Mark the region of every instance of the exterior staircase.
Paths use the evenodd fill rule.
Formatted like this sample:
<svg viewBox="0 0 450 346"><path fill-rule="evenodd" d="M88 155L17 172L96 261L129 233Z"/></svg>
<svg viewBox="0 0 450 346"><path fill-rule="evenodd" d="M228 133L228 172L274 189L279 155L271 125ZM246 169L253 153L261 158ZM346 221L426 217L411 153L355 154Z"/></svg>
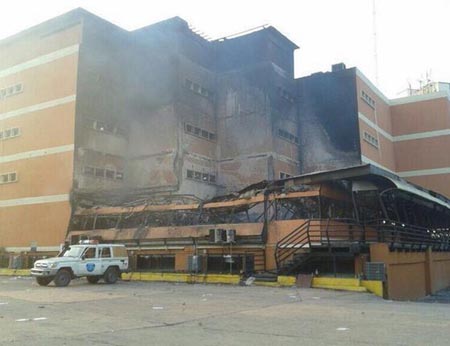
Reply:
<svg viewBox="0 0 450 346"><path fill-rule="evenodd" d="M275 258L277 265L277 272L281 275L288 275L295 274L304 269L310 270L313 264L320 264L323 260L332 261L335 268L336 258L352 257L365 245L364 238L364 228L353 220L349 219L308 219L297 227L277 243L275 253Z"/></svg>

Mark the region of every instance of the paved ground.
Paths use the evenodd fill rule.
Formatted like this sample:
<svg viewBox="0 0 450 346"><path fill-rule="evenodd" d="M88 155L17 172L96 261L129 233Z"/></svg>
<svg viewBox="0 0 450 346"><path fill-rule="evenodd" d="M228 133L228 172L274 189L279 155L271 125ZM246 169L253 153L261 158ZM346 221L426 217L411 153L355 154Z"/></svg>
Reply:
<svg viewBox="0 0 450 346"><path fill-rule="evenodd" d="M30 278L18 278L0 277L0 345L228 345L450 345L450 306L446 304L432 303L395 302L385 301L371 294L329 291L316 289L276 288L129 282L120 282L115 285L89 285L82 279L73 281L68 288L40 287Z"/></svg>
<svg viewBox="0 0 450 346"><path fill-rule="evenodd" d="M450 287L446 289L442 290L432 295L430 295L419 300L420 301L422 302L435 303L450 304Z"/></svg>

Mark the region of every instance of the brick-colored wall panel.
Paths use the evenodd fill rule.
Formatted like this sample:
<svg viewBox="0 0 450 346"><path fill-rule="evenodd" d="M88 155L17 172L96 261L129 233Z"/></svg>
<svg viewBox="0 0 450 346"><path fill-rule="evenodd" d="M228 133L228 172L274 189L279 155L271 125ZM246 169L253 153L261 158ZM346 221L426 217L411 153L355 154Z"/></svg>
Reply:
<svg viewBox="0 0 450 346"><path fill-rule="evenodd" d="M0 235L0 247L6 247L10 246L15 247L30 246L31 242L36 242L36 246L56 246L63 242L69 222L71 211L69 202L61 202L57 203L50 203L12 207L0 208L0 218L1 222Z"/></svg>

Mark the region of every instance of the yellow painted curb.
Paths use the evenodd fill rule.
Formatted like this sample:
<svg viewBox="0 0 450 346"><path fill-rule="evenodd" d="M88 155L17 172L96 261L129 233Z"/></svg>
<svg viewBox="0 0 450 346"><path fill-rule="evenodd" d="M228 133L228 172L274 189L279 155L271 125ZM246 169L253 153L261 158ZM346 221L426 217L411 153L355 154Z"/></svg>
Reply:
<svg viewBox="0 0 450 346"><path fill-rule="evenodd" d="M312 281L312 287L315 287L316 285L327 286L347 286L360 287L360 281L359 279L349 278L344 278L324 277L314 277Z"/></svg>
<svg viewBox="0 0 450 346"><path fill-rule="evenodd" d="M362 280L361 283L361 285L367 289L370 292L378 296L383 298L383 283L382 281L368 280Z"/></svg>
<svg viewBox="0 0 450 346"><path fill-rule="evenodd" d="M165 282L173 282L196 283L226 284L238 284L241 278L237 275L218 275L214 274L202 275L197 274L169 273L151 273L147 272L143 273L137 272L133 272L129 273L122 273L122 279L128 281L142 281Z"/></svg>
<svg viewBox="0 0 450 346"><path fill-rule="evenodd" d="M207 278L206 279L206 283L212 283L231 284L239 284L240 280L240 276L238 275L219 275L209 274L203 277Z"/></svg>
<svg viewBox="0 0 450 346"><path fill-rule="evenodd" d="M278 276L278 277L277 281L280 286L294 286L296 283L296 277L290 276Z"/></svg>
<svg viewBox="0 0 450 346"><path fill-rule="evenodd" d="M368 290L364 287L359 286L359 287L352 286L348 286L330 285L314 285L311 287L315 288L319 288L328 289L345 291L362 292L367 292Z"/></svg>
<svg viewBox="0 0 450 346"><path fill-rule="evenodd" d="M30 269L11 269L4 268L0 269L0 276L30 276Z"/></svg>

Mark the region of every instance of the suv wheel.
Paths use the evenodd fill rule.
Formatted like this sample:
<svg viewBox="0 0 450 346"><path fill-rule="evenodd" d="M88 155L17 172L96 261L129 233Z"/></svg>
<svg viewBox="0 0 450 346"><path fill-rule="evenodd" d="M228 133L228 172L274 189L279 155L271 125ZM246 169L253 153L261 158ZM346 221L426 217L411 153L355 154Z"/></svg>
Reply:
<svg viewBox="0 0 450 346"><path fill-rule="evenodd" d="M36 279L37 283L41 286L47 286L53 279L53 277L36 277Z"/></svg>
<svg viewBox="0 0 450 346"><path fill-rule="evenodd" d="M104 274L104 281L108 284L114 284L118 280L119 274L116 268L111 267L107 269L107 270Z"/></svg>
<svg viewBox="0 0 450 346"><path fill-rule="evenodd" d="M101 277L99 276L87 276L86 278L89 283L94 284L98 283L98 281L99 281Z"/></svg>
<svg viewBox="0 0 450 346"><path fill-rule="evenodd" d="M58 271L54 279L55 285L58 287L64 287L68 285L70 283L71 279L71 274L68 270L62 269Z"/></svg>

